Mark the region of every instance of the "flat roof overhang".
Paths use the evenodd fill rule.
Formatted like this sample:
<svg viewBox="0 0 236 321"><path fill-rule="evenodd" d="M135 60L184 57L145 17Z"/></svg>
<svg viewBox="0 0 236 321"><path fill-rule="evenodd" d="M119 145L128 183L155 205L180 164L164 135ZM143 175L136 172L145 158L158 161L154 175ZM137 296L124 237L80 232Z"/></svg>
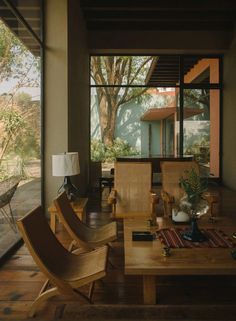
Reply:
<svg viewBox="0 0 236 321"><path fill-rule="evenodd" d="M141 116L140 120L143 121L156 121L163 120L169 118L174 119L174 116L176 112L178 118L178 107L164 107L162 108L152 108L147 111ZM198 115L204 112L204 110L197 108L189 107L185 107L184 110L184 119L190 118L194 116Z"/></svg>

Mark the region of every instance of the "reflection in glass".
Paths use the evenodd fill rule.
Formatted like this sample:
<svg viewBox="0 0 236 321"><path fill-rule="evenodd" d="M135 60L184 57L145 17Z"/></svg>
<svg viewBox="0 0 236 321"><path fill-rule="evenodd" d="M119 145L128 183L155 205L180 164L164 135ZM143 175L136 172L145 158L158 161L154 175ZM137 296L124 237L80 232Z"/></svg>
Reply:
<svg viewBox="0 0 236 321"><path fill-rule="evenodd" d="M200 164L205 171L206 174L210 174L216 177L219 177L219 161L218 157L219 149L219 90L197 89L186 89L184 92L184 127L183 125L184 133L184 155L194 155L194 157Z"/></svg>

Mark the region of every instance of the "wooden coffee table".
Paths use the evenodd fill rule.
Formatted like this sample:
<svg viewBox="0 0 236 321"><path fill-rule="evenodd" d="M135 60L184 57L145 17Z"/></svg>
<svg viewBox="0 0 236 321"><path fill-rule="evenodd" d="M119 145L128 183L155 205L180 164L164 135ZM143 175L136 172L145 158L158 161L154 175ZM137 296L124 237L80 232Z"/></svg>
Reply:
<svg viewBox="0 0 236 321"><path fill-rule="evenodd" d="M143 219L126 219L124 222L124 238L125 260L125 274L130 275L140 275L143 279L143 304L156 304L157 299L156 294L156 278L161 275L236 275L236 262L231 255L231 248L177 248L171 249L171 254L168 258L163 256L163 245L159 239L152 241L132 241L132 231L143 231L153 229L148 227L147 221ZM203 219L199 221L199 226L206 228L215 228L223 231L230 237L236 230L236 220L223 218L219 218L216 223L211 223ZM159 228L163 228L174 227L169 219L157 218Z"/></svg>

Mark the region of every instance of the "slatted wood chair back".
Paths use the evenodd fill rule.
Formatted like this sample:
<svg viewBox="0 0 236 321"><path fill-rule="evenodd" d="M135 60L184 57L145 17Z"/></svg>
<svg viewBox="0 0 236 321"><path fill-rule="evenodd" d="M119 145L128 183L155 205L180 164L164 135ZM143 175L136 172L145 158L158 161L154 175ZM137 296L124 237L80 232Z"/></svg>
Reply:
<svg viewBox="0 0 236 321"><path fill-rule="evenodd" d="M86 244L91 238L92 230L78 218L71 205L67 197L65 192L62 192L54 201L54 203L57 209L57 211L62 222L68 232L72 238L72 239L76 240L79 236L80 241L85 243Z"/></svg>
<svg viewBox="0 0 236 321"><path fill-rule="evenodd" d="M115 162L115 169L114 188L116 192L116 214L123 213L141 213L151 213L151 205L150 195L152 180L152 167L151 163L147 162Z"/></svg>
<svg viewBox="0 0 236 321"><path fill-rule="evenodd" d="M67 231L73 240L80 244L83 248L87 249L91 249L96 248L99 246L104 245L116 239L117 237L117 231L116 222L112 222L100 227L96 228L92 228L87 225L81 221L74 211L67 197L65 192L62 192L54 201L59 217Z"/></svg>
<svg viewBox="0 0 236 321"><path fill-rule="evenodd" d="M178 200L177 201L183 196L184 192L181 187L179 181L182 176L186 177L188 171L190 171L193 167L198 174L199 174L199 166L197 162L193 161L186 162L186 161L180 162L182 161L177 161L173 162L169 161L165 161L161 163L162 177L162 190L166 192L171 196L174 197L175 201Z"/></svg>

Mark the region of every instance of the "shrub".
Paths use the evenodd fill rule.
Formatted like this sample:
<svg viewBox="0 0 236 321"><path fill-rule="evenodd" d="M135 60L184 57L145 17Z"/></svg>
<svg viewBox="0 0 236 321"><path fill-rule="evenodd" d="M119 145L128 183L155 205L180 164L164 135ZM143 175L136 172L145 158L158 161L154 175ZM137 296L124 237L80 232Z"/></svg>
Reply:
<svg viewBox="0 0 236 321"><path fill-rule="evenodd" d="M116 138L111 146L106 146L101 140L97 140L95 139L91 140L91 160L94 161L110 162L115 161L117 157L124 156L130 156L139 154L139 153L136 149L132 147L125 141L119 138Z"/></svg>

